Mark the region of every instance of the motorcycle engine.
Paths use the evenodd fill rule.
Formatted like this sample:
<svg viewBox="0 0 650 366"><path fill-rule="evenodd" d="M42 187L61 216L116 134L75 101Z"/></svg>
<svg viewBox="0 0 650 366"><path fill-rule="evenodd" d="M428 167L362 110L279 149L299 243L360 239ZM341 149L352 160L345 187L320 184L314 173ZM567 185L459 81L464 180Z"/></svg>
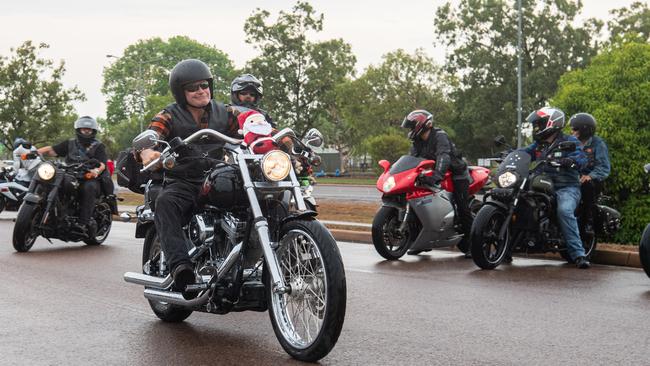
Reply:
<svg viewBox="0 0 650 366"><path fill-rule="evenodd" d="M196 246L201 246L214 240L214 231L215 219L213 215L201 214L197 214L199 215L194 215L187 226L187 235L191 242Z"/></svg>

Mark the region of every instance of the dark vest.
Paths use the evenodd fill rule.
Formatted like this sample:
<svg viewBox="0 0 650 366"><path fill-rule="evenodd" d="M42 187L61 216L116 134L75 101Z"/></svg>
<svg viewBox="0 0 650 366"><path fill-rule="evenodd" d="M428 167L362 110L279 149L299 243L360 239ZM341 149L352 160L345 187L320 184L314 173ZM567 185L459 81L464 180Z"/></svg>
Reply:
<svg viewBox="0 0 650 366"><path fill-rule="evenodd" d="M95 152L101 143L96 140L87 147L82 146L76 138L68 140L68 150L67 154L65 158L65 163L69 165L71 164L82 163L87 161L95 157Z"/></svg>

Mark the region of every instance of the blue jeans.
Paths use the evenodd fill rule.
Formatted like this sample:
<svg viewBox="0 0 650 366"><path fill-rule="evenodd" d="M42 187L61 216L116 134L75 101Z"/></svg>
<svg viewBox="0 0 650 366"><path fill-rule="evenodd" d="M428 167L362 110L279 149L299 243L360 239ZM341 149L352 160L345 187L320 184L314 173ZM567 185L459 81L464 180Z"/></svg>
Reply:
<svg viewBox="0 0 650 366"><path fill-rule="evenodd" d="M557 216L558 222L566 243L569 256L574 260L578 257L585 256L584 248L580 237L577 220L575 216L575 210L580 201L581 193L579 185L574 187L566 187L559 189L555 192L557 203Z"/></svg>

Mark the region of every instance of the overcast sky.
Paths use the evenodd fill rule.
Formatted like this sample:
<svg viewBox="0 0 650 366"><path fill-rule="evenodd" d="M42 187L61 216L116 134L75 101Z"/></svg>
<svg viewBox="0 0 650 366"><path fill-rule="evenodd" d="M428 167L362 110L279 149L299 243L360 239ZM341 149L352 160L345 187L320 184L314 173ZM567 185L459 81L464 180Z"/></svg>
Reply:
<svg viewBox="0 0 650 366"><path fill-rule="evenodd" d="M87 101L75 104L79 115L105 116L105 98L100 92L103 68L113 60L105 58L106 54L120 55L125 48L140 39L184 35L203 43L213 45L227 53L238 68L257 55L255 49L244 42L243 24L256 8L268 9L274 18L279 10L288 10L295 4L295 0L250 1L170 0L109 0L100 2L89 0L29 0L15 1L1 0L0 25L0 55L8 56L11 49L28 40L48 43L51 47L41 55L54 60L65 60L67 71L63 80L66 86L77 85L86 96ZM444 61L444 50L434 47L433 25L435 9L447 1L443 0L377 0L373 1L349 0L311 0L311 4L325 16L324 29L316 38L321 39L341 38L350 43L357 58L357 70L363 70L367 65L379 63L383 54L401 48L410 52L420 47L439 62ZM584 0L584 17L608 18L609 9L627 6L634 0Z"/></svg>

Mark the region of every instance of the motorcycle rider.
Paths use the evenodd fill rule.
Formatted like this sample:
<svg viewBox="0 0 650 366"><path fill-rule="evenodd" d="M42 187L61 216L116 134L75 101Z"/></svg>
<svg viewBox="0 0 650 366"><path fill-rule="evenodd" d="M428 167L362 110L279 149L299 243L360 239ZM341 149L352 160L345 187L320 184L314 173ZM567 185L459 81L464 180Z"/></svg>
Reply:
<svg viewBox="0 0 650 366"><path fill-rule="evenodd" d="M610 174L611 166L608 154L608 147L601 137L595 135L597 123L595 119L591 114L585 113L577 113L572 116L569 121L573 136L579 139L587 158L587 163L584 168L580 170L581 196L581 221L584 225L584 230L586 234L593 235L594 231L593 221L593 217L596 206L596 199L602 190L604 181Z"/></svg>
<svg viewBox="0 0 650 366"><path fill-rule="evenodd" d="M74 121L74 127L76 134L75 138L63 141L53 146L45 146L37 150L39 154L56 157L64 155L66 164L82 163L92 159L99 161L99 166L90 170L92 179L81 181L79 186L80 202L79 223L86 232L89 237L93 237L96 230L96 224L92 217L95 201L99 195L102 188L100 182L97 178L105 172L107 157L104 144L96 139L96 135L99 129L97 121L93 118L89 116L83 116Z"/></svg>
<svg viewBox="0 0 650 366"><path fill-rule="evenodd" d="M188 254L182 227L189 221L196 206L200 187L206 170L210 168L210 161L201 157L220 158L222 153L221 145L207 144L187 147L176 161L176 167L164 172L164 185L156 200L155 226L161 241L161 245L174 280L174 288L188 298L192 297L192 293L185 293L186 286L195 282L194 270ZM183 139L200 129L209 128L233 137L238 137L238 124L232 109L213 99L213 75L206 64L197 59L186 59L175 65L170 74L169 85L176 102L169 105L152 118L149 128L157 133L160 139L168 141L176 137ZM146 165L160 156L160 152L150 149L146 149L135 154Z"/></svg>
<svg viewBox="0 0 650 366"><path fill-rule="evenodd" d="M439 185L448 169L451 171L454 189L453 196L464 236L462 244L458 247L468 248L470 231L473 220L468 204L469 196L468 190L470 177L467 164L445 131L433 126L433 115L425 110L414 110L407 115L400 126L410 130L408 136L412 141L410 152L412 156L435 160L435 168L432 177L422 176L419 181L432 186ZM468 251L465 258L471 258Z"/></svg>
<svg viewBox="0 0 650 366"><path fill-rule="evenodd" d="M557 219L566 243L569 256L579 269L587 269L591 265L585 254L579 232L577 220L574 213L580 199L580 176L579 171L586 163L586 158L578 139L570 135L563 135L562 130L566 124L565 115L561 110L551 107L545 107L531 113L527 118L527 122L532 125L534 142L526 148L521 149L529 154L533 160L545 157L563 141L572 141L576 143L576 150L571 152L562 151L562 157L558 159L561 167L547 167L545 171L552 180L554 186L557 205Z"/></svg>
<svg viewBox="0 0 650 366"><path fill-rule="evenodd" d="M28 169L27 160L23 160L22 157L25 154L32 153L36 153L37 149L33 145L23 138L15 138L13 145L14 148L13 153L13 164L14 172L16 179L20 180L21 177L25 177Z"/></svg>
<svg viewBox="0 0 650 366"><path fill-rule="evenodd" d="M263 96L263 86L261 81L251 74L242 74L233 79L230 90L231 92L231 101L233 106L242 107L254 110L261 113L265 117L266 121L270 123L273 128L276 128L276 124L265 110L261 109L258 105Z"/></svg>

